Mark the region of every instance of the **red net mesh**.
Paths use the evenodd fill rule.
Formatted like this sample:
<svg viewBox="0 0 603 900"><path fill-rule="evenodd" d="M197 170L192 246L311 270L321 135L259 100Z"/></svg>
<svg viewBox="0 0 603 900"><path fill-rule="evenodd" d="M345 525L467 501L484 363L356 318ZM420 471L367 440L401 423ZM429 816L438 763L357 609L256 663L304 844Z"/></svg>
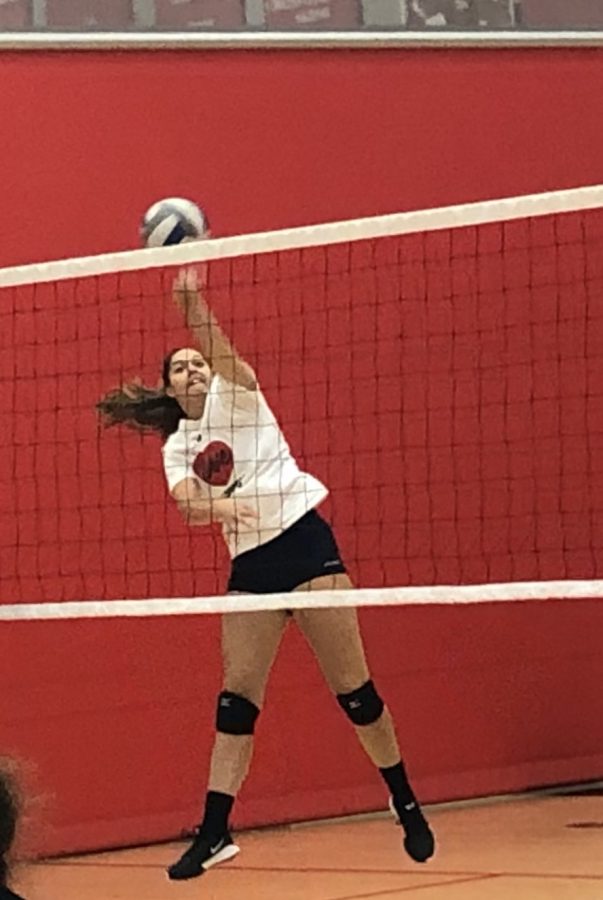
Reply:
<svg viewBox="0 0 603 900"><path fill-rule="evenodd" d="M323 510L332 522L354 582L363 586L602 577L603 563L603 212L594 211L222 260L209 264L207 299L241 353L251 364L300 464L327 483L332 495ZM156 269L0 290L0 398L3 426L0 436L0 595L2 602L189 596L220 592L225 586L228 559L218 529L190 529L183 523L165 488L159 438L118 430L100 431L94 405L103 393L135 375L156 386L165 351L192 343L169 297L175 269Z"/></svg>

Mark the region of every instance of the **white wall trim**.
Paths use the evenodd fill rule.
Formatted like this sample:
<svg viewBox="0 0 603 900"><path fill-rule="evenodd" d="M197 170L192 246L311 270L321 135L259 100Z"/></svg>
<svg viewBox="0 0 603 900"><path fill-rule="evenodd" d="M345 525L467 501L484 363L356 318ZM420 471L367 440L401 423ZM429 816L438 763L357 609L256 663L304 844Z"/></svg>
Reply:
<svg viewBox="0 0 603 900"><path fill-rule="evenodd" d="M131 50L162 49L179 50L274 49L436 49L573 48L599 48L603 46L603 31L532 32L528 31L472 32L424 32L368 31L360 32L266 32L196 33L186 32L124 33L111 32L65 33L0 33L0 50L22 51Z"/></svg>

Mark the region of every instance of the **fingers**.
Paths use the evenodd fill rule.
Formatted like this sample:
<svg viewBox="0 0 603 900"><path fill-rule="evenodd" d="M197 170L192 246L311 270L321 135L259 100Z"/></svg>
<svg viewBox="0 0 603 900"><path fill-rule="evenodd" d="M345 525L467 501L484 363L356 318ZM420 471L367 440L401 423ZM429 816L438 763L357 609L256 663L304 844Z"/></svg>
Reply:
<svg viewBox="0 0 603 900"><path fill-rule="evenodd" d="M189 267L179 271L174 281L174 289L178 294L183 293L185 294L198 292L200 287L200 280L198 271L195 268Z"/></svg>
<svg viewBox="0 0 603 900"><path fill-rule="evenodd" d="M187 324L192 327L207 325L210 319L209 309L200 290L198 273L195 269L189 268L180 271L174 280L173 299L176 305L185 317Z"/></svg>
<svg viewBox="0 0 603 900"><path fill-rule="evenodd" d="M184 270L183 277L184 286L186 290L193 293L198 291L199 287L199 281L198 274L195 268L188 268Z"/></svg>
<svg viewBox="0 0 603 900"><path fill-rule="evenodd" d="M255 527L259 517L257 511L247 504L242 505L237 505L235 509L235 517L238 524L251 528Z"/></svg>

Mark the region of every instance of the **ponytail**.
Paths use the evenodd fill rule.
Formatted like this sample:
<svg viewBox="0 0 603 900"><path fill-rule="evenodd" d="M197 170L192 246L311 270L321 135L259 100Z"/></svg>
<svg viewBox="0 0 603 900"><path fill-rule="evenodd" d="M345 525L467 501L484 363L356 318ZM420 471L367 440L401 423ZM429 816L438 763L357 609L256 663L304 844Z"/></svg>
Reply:
<svg viewBox="0 0 603 900"><path fill-rule="evenodd" d="M171 360L177 350L173 350L163 359L162 374L163 388L153 389L137 383L130 383L107 393L96 405L104 426L124 425L142 433L157 432L165 439L178 430L181 419L186 418L186 414L175 399L167 395L166 390L169 385L169 375Z"/></svg>
<svg viewBox="0 0 603 900"><path fill-rule="evenodd" d="M163 390L152 389L136 384L128 384L123 387L110 391L98 403L96 407L100 414L105 428L121 424L143 433L158 432L164 439L177 430L181 419L187 417L176 400L166 395Z"/></svg>

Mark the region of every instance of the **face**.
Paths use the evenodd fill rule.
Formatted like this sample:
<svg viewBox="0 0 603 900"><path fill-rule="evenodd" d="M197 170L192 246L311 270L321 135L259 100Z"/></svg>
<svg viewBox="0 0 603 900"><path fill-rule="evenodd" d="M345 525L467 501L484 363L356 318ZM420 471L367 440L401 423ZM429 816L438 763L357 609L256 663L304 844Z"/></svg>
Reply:
<svg viewBox="0 0 603 900"><path fill-rule="evenodd" d="M167 394L177 400L182 405L194 398L199 398L208 392L212 375L210 367L199 351L187 348L175 352L171 358L169 370L169 385L166 390Z"/></svg>

